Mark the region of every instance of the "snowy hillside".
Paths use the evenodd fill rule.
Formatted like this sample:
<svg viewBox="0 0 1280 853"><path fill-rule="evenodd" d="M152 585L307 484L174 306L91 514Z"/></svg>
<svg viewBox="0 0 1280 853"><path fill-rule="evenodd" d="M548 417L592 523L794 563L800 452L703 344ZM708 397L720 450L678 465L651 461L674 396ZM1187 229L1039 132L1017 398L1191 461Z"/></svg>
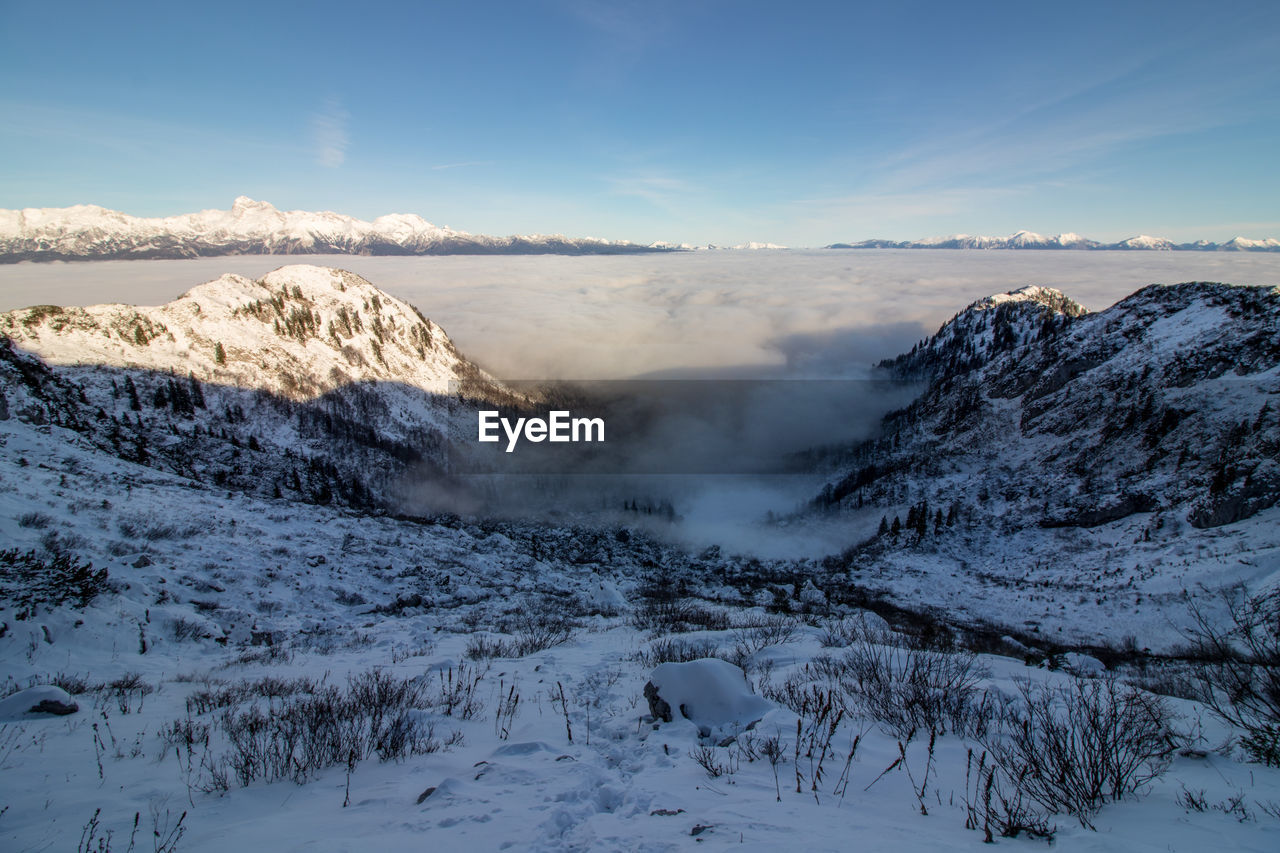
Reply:
<svg viewBox="0 0 1280 853"><path fill-rule="evenodd" d="M232 493L106 455L80 442L76 431L18 413L0 421L0 531L11 550L0 554L0 767L0 844L10 849L127 849L130 840L161 850L353 849L418 850L426 840L447 849L678 850L699 843L747 850L978 847L986 837L1031 849L1116 850L1142 848L1272 850L1280 798L1280 770L1248 761L1229 730L1193 701L1154 694L1101 678L1102 662L1076 653L1052 655L1008 641L997 654L963 652L967 632L890 608L883 618L846 599L855 589L819 567L686 555L632 531L459 521L405 521L344 509ZM1047 700L1150 716L1135 718L1134 772L1112 793L1070 807L1034 799L1021 787L1023 753L999 750L1028 704ZM1176 694L1182 671L1171 661L1143 661L1144 670L1114 662L1110 676ZM669 698L667 717L651 712L649 681ZM671 667L689 660L693 668L673 685Z"/></svg>
<svg viewBox="0 0 1280 853"><path fill-rule="evenodd" d="M0 211L0 262L124 258L176 258L244 254L347 254L380 255L492 254L604 254L669 250L662 246L647 246L621 241L541 235L498 237L470 234L432 224L413 214L391 214L368 222L332 212L281 211L269 203L238 196L230 210L210 210L163 218L139 218L93 205L79 205L67 208L33 208Z"/></svg>
<svg viewBox="0 0 1280 853"><path fill-rule="evenodd" d="M354 383L398 381L437 396L448 393L448 383L475 368L465 363L441 329L412 308L351 273L323 267L296 265L278 269L255 281L231 274L198 286L168 304L152 308L121 305L74 307L41 306L0 315L0 330L18 346L36 354L52 365L104 365L194 374L201 381L265 391L302 401Z"/></svg>
<svg viewBox="0 0 1280 853"><path fill-rule="evenodd" d="M882 365L894 376L929 382L918 401L885 419L883 436L854 449L816 503L824 511L848 511L880 531L844 556L845 563L878 577L908 600L917 588L936 603L957 602L975 617L1067 632L1120 620L1144 646L1172 642L1167 613L1186 593L1244 582L1264 588L1280 581L1280 507L1280 289L1195 283L1149 287L1094 315L1056 291L1033 287L971 305L912 351ZM1054 598L1073 595L1072 607L1059 610ZM942 574L943 582L920 582Z"/></svg>
<svg viewBox="0 0 1280 853"><path fill-rule="evenodd" d="M76 308L38 306L0 315L0 331L7 339L0 353L8 407L39 421L70 426L85 440L115 455L262 495L291 493L304 499L389 506L399 477L419 464L438 464L462 425L450 408L459 389L469 397L505 399L502 389L458 353L442 328L352 273L320 267L288 266L255 281L231 274L197 287L170 303L156 307L105 305Z"/></svg>
<svg viewBox="0 0 1280 853"><path fill-rule="evenodd" d="M875 458L826 494L827 508L852 515L907 510L907 524L853 552L820 560L764 560L714 547L695 555L604 515L588 526L387 513L398 476L448 436L447 410L432 402L452 378L481 393L504 393L455 351L439 327L347 272L289 266L256 281L225 275L162 307L33 308L0 316L0 770L0 845L6 849L140 850L381 849L676 850L698 845L752 850L943 849L995 842L1037 849L1275 849L1280 799L1280 749L1261 728L1210 713L1200 686L1206 658L1144 652L1143 641L1196 626L1173 586L1243 580L1261 592L1276 579L1276 509L1268 506L1276 417L1254 405L1277 390L1276 291L1201 284L1148 289L1097 315L1046 287L981 300L886 369L929 386L917 403L890 418L886 438L859 451ZM1108 503L1111 494L1143 494L1143 503Z"/></svg>

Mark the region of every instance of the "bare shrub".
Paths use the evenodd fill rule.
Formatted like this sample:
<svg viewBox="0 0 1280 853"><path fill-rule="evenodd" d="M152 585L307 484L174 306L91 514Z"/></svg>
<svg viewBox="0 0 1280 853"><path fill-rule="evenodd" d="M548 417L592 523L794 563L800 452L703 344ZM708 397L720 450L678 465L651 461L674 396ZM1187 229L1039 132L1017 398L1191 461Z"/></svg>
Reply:
<svg viewBox="0 0 1280 853"><path fill-rule="evenodd" d="M146 697L155 691L155 686L144 681L140 674L131 672L123 675L109 682L97 685L92 689L110 699L114 699L121 714L128 714L136 710L141 711ZM134 706L135 700L138 704L135 710Z"/></svg>
<svg viewBox="0 0 1280 853"><path fill-rule="evenodd" d="M977 736L984 733L992 717L991 700L979 695L978 684L986 674L974 654L966 652L941 652L882 645L864 637L853 645L834 670L853 708L882 723L899 738L908 738L914 731L938 731Z"/></svg>
<svg viewBox="0 0 1280 853"><path fill-rule="evenodd" d="M334 589L335 601L339 604L350 607L364 605L368 603L366 597L356 590L338 589Z"/></svg>
<svg viewBox="0 0 1280 853"><path fill-rule="evenodd" d="M229 707L217 721L230 746L227 762L243 787L259 779L270 781L287 778L302 784L326 767L351 766L375 754L385 761L437 752L443 745L434 735L433 725L420 719L413 709L426 701L426 686L422 681L396 678L377 669L349 678L346 690L333 686L317 687L313 692L286 697L266 710L256 704L240 711Z"/></svg>
<svg viewBox="0 0 1280 853"><path fill-rule="evenodd" d="M154 853L175 853L186 830L183 824L187 815L185 810L174 823L170 812L166 809L162 819L159 814L157 806L153 804L151 811L153 825L152 834ZM114 830L103 830L100 823L101 808L97 808L83 828L77 848L77 853L112 853ZM133 820L126 853L131 853L137 849L137 837L140 830L141 814L136 811ZM118 844L114 849L120 849Z"/></svg>
<svg viewBox="0 0 1280 853"><path fill-rule="evenodd" d="M1021 701L1009 708L1006 719L1007 736L989 739L988 748L997 765L1016 786L1049 811L1073 815L1086 827L1092 828L1090 818L1103 804L1133 796L1165 771L1179 744L1165 700L1119 683L1114 677L1085 680L1075 679L1066 687L1036 686L1027 681L1022 684Z"/></svg>
<svg viewBox="0 0 1280 853"><path fill-rule="evenodd" d="M212 729L209 724L189 718L174 720L161 728L158 734L162 744L161 761L171 748L180 747L191 751L198 743L207 745Z"/></svg>
<svg viewBox="0 0 1280 853"><path fill-rule="evenodd" d="M801 793L804 780L808 779L810 792L817 803L819 787L825 776L824 768L828 758L836 756L831 744L846 712L833 690L825 695L816 694L814 704L797 720L794 762L796 793ZM847 758L851 763L857 748L857 738ZM807 760L807 777L801 759Z"/></svg>
<svg viewBox="0 0 1280 853"><path fill-rule="evenodd" d="M137 544L124 542L117 540L112 540L106 544L106 550L109 555L115 557L122 557L142 553L146 553L151 550L145 545L140 547Z"/></svg>
<svg viewBox="0 0 1280 853"><path fill-rule="evenodd" d="M255 698L274 700L305 693L314 693L323 688L323 684L310 678L302 677L290 679L270 676L251 681L242 681L226 685L211 685L190 695L186 701L187 712L202 715L211 711L236 706Z"/></svg>
<svg viewBox="0 0 1280 853"><path fill-rule="evenodd" d="M98 689L98 685L94 685L87 675L81 675L74 673L59 672L50 676L33 678L29 686L35 686L39 684L49 684L61 688L71 695L80 695Z"/></svg>
<svg viewBox="0 0 1280 853"><path fill-rule="evenodd" d="M709 779L716 779L723 776L731 778L733 774L737 772L739 761L739 756L734 749L721 750L705 745L701 745L694 749L690 750L689 755L706 773ZM720 752L724 752L724 760L720 756Z"/></svg>
<svg viewBox="0 0 1280 853"><path fill-rule="evenodd" d="M36 511L32 511L19 516L18 523L21 528L41 529L46 529L52 524L54 519L49 515Z"/></svg>
<svg viewBox="0 0 1280 853"><path fill-rule="evenodd" d="M819 668L807 664L780 684L762 680L760 687L762 695L769 700L786 707L804 719L815 717L824 706L833 702L844 714L849 711L844 692L835 681L821 676Z"/></svg>
<svg viewBox="0 0 1280 853"><path fill-rule="evenodd" d="M748 656L768 647L786 644L795 639L798 631L798 624L796 618L783 614L764 614L750 613L735 627L732 635L737 644L743 648Z"/></svg>
<svg viewBox="0 0 1280 853"><path fill-rule="evenodd" d="M88 541L82 536L73 532L66 532L60 533L49 529L41 537L41 547L50 555L55 557L62 556L79 549L85 549L88 545Z"/></svg>
<svg viewBox="0 0 1280 853"><path fill-rule="evenodd" d="M513 680L509 688L504 681L500 681L498 692L498 701L495 713L495 733L501 741L508 739L519 711L521 697L519 692L517 683Z"/></svg>
<svg viewBox="0 0 1280 853"><path fill-rule="evenodd" d="M181 526L170 524L154 519L139 517L120 518L117 522L118 529L122 536L136 540L144 540L149 542L189 538L201 532L199 527L193 525Z"/></svg>
<svg viewBox="0 0 1280 853"><path fill-rule="evenodd" d="M179 616L173 618L170 624L170 636L176 641L198 640L207 636L206 628L201 622Z"/></svg>
<svg viewBox="0 0 1280 853"><path fill-rule="evenodd" d="M33 616L38 605L55 606L67 603L82 609L107 588L108 573L106 569L94 570L91 564L67 553L53 553L42 555L33 550L24 553L14 549L0 550L0 600L9 599L16 605L16 618L25 619Z"/></svg>
<svg viewBox="0 0 1280 853"><path fill-rule="evenodd" d="M651 668L670 662L681 663L718 656L719 646L712 640L695 641L668 637L654 640L647 649L638 652L635 659L644 667Z"/></svg>
<svg viewBox="0 0 1280 853"><path fill-rule="evenodd" d="M465 652L467 659L478 661L496 658L515 657L513 644L482 634L472 635L468 642Z"/></svg>
<svg viewBox="0 0 1280 853"><path fill-rule="evenodd" d="M553 604L544 603L529 605L503 620L500 627L504 632L513 634L513 639L503 640L478 633L469 640L465 655L472 660L482 660L494 658L517 658L543 651L569 641L578 625L571 617L555 610Z"/></svg>
<svg viewBox="0 0 1280 853"><path fill-rule="evenodd" d="M423 700L427 706L447 716L455 716L464 720L478 718L484 712L483 703L478 696L478 688L486 673L464 663L455 668L451 667L438 671L435 681L428 675L424 680Z"/></svg>
<svg viewBox="0 0 1280 853"><path fill-rule="evenodd" d="M1157 665L1147 664L1136 670L1123 672L1124 681L1147 692L1163 696L1182 699L1199 700L1200 695L1193 666L1180 662L1162 662Z"/></svg>
<svg viewBox="0 0 1280 853"><path fill-rule="evenodd" d="M250 695L247 684L243 682L235 685L223 687L216 687L198 691L189 696L186 701L186 706L188 713L200 715L218 709L240 704L248 699Z"/></svg>
<svg viewBox="0 0 1280 853"><path fill-rule="evenodd" d="M855 615L823 620L820 624L822 629L820 640L822 646L826 648L845 648L863 640L873 640L881 638L883 630L868 623L864 615L860 613Z"/></svg>
<svg viewBox="0 0 1280 853"><path fill-rule="evenodd" d="M780 733L775 733L775 735L765 738L760 748L760 753L769 763L773 772L775 783L776 802L781 802L780 788L779 767L786 762L786 744L781 740Z"/></svg>
<svg viewBox="0 0 1280 853"><path fill-rule="evenodd" d="M279 644L272 644L243 650L233 661L224 664L221 666L264 664L282 664L289 663L292 659L292 652L284 646ZM307 640L311 635L304 634L294 639L301 648L307 648Z"/></svg>
<svg viewBox="0 0 1280 853"><path fill-rule="evenodd" d="M1230 621L1226 626L1214 625L1193 602L1190 606L1195 625L1188 631L1193 653L1200 662L1195 675L1196 697L1227 723L1245 730L1239 744L1252 759L1273 766L1280 766L1280 588L1260 595L1249 596L1242 586L1224 593Z"/></svg>
<svg viewBox="0 0 1280 853"><path fill-rule="evenodd" d="M513 625L515 637L514 648L516 655L521 657L548 649L569 642L577 625L570 617L554 609L555 604L545 603L541 606L528 608L517 614L513 621Z"/></svg>
<svg viewBox="0 0 1280 853"><path fill-rule="evenodd" d="M985 843L994 843L994 832L1007 839L1021 835L1052 840L1057 828L1049 822L1049 815L1030 798L1014 780L1010 780L1000 767L988 760L988 754L984 750L976 760L971 749L967 751L964 801L966 809L966 829L983 830Z"/></svg>
<svg viewBox="0 0 1280 853"><path fill-rule="evenodd" d="M636 629L658 635L673 633L682 633L700 630L727 630L731 624L728 615L722 611L704 606L688 598L651 599L633 611L631 622Z"/></svg>

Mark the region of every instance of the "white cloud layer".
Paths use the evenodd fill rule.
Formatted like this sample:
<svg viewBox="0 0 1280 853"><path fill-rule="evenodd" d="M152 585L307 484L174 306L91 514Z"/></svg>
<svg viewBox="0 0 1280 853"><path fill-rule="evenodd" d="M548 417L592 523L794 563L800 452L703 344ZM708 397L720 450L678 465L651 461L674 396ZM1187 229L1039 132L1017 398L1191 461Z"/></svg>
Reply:
<svg viewBox="0 0 1280 853"><path fill-rule="evenodd" d="M870 362L905 349L975 299L1030 284L1055 286L1093 310L1104 308L1146 284L1201 280L1274 285L1280 282L1280 254L1120 252L840 251L701 252L664 255L563 257L551 256L374 258L336 255L304 257L261 256L159 261L0 265L0 310L36 304L162 303L227 271L256 276L288 263L307 262L349 269L417 307L443 327L463 352L503 378L623 378L641 375L711 375L766 378L797 370L823 376L855 375Z"/></svg>

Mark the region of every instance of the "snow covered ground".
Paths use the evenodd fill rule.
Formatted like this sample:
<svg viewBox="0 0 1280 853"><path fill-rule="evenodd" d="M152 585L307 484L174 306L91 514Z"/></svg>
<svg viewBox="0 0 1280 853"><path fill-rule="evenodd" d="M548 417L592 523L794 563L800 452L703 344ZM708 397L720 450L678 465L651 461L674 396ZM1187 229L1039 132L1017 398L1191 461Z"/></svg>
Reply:
<svg viewBox="0 0 1280 853"><path fill-rule="evenodd" d="M852 706L828 738L815 707L782 688L806 684L801 667L825 655L837 660L858 632L826 638L833 625L879 624L844 607L826 613L818 596L799 596L814 612L775 622L759 608L701 603L703 624L674 638L686 654L718 654L743 662L766 711L753 728L725 747L686 720L654 724L642 690L670 637L638 628L649 568L620 557L614 564L538 559L510 531L466 523L418 523L215 491L82 448L58 427L33 427L13 419L0 422L0 536L20 551L70 547L110 573L110 588L85 608L39 605L24 619L15 604L1 613L0 666L10 690L55 680L77 692L78 713L0 722L0 846L14 850L69 850L110 836L109 850L125 850L136 829L136 849L227 850L507 849L538 850L813 849L962 849L983 844L982 829L966 829L967 805L983 801L971 777L984 745L974 733L911 737ZM1163 774L1130 799L1105 805L1091 819L1093 831L1066 814L1053 817L1055 847L1084 850L1274 850L1280 837L1280 770L1243 762L1237 750L1216 751L1229 735L1201 706L1169 698L1175 729L1186 734ZM395 679L416 679L418 696L409 718L433 731L421 754L383 762L375 755L306 772L304 785L287 778L242 784L231 764L224 711L285 706L376 669ZM1020 682L1068 684L1071 675L983 654L974 661L976 689L1015 697ZM1001 845L1038 850L1044 840L1000 838ZM777 738L776 765L765 756L768 739Z"/></svg>
<svg viewBox="0 0 1280 853"><path fill-rule="evenodd" d="M697 845L765 850L931 849L997 844L1089 850L1273 850L1280 846L1280 769L1249 761L1238 735L1191 697L1188 662L1168 656L1191 621L1181 592L1242 582L1262 590L1277 574L1276 507L1205 529L1140 511L1090 528L978 523L964 512L946 534L847 554L766 556L731 528L704 524L702 542L632 512L570 521L395 517L373 503L328 504L272 468L296 440L253 437L279 403L278 371L251 362L264 352L321 381L397 379L426 391L467 367L437 326L402 304L329 270L295 267L268 278L320 333L287 334L249 308L267 285L229 277L165 308L20 311L8 328L56 365L52 374L24 356L5 359L0 438L0 848L18 850L364 850L368 849L673 850ZM1054 753L1013 747L1036 702L1077 717L1080 731L1122 709L1133 716L1110 732L1144 733L1129 774L1082 805L1028 784L1028 762ZM134 372L141 387L187 365L213 400L254 391L218 384L220 372L243 370L264 398L235 419L215 405L182 414L167 403L133 407L94 359ZM812 352L852 353L807 315L848 289L829 279L815 304L761 319L722 360L765 349L801 365ZM701 317L745 317L749 298L726 285L690 294L654 275L627 297L673 320L664 334L680 340ZM186 440L209 460L253 458L239 480L170 464L164 448ZM870 536L883 509L872 505L837 516L847 544ZM552 321L573 298L573 277L542 290L554 295L545 315L515 313L531 329ZM756 534L774 541L813 539L813 516L790 516ZM133 463L128 443L102 441L109 428L150 438L152 466ZM341 330L343 306L387 324L386 335ZM1018 520L1016 500L993 487L983 518ZM971 483L981 472L956 468L937 482ZM612 329L614 346L647 328L641 323ZM943 297L921 276L907 290ZM603 313L607 292L587 293ZM1197 593L1213 619L1212 593ZM165 334L145 335L151 316Z"/></svg>

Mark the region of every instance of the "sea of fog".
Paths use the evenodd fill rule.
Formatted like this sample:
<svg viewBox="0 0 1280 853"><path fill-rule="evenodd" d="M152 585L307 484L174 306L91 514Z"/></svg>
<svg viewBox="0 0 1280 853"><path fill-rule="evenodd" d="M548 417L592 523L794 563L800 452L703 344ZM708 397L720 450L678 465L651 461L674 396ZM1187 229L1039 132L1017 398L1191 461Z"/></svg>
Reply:
<svg viewBox="0 0 1280 853"><path fill-rule="evenodd" d="M502 379L723 380L701 384L715 416L689 426L682 414L657 424L637 447L662 453L657 475L589 476L578 470L567 476L475 478L459 489L425 477L411 481L416 509L641 525L695 548L713 544L762 556L817 556L838 550L874 532L879 514L821 519L796 515L832 473L826 470L763 476L745 473L752 464L794 449L798 436L811 446L846 447L873 434L882 414L907 402L902 388L885 392L866 380L871 363L905 351L975 299L1033 284L1056 287L1094 311L1104 308L1147 284L1207 280L1257 285L1280 284L1280 254L1127 252L893 250L766 250L619 256L472 256L381 258L346 256L257 256L168 261L114 261L0 266L0 311L36 304L80 305L113 302L149 305L169 301L195 285L229 272L256 277L287 263L312 263L349 269L417 307L443 327L463 353ZM686 474L672 459L691 458L722 473ZM676 518L626 510L635 506L673 507ZM762 380L744 395L736 380ZM746 407L720 404L746 397ZM827 382L779 382L791 379L823 379Z"/></svg>
<svg viewBox="0 0 1280 853"><path fill-rule="evenodd" d="M1091 310L1102 309L1147 284L1201 280L1280 285L1280 254L1242 253L904 250L772 250L768 251L714 251L628 256L469 256L382 258L347 256L254 256L165 261L113 261L0 265L0 311L40 304L82 305L117 301L148 306L169 301L193 286L229 272L256 277L287 263L312 263L349 269L415 306L443 327L465 355L504 379L716 376L768 378L784 375L840 377L907 348L975 299L1034 283L1059 288Z"/></svg>

